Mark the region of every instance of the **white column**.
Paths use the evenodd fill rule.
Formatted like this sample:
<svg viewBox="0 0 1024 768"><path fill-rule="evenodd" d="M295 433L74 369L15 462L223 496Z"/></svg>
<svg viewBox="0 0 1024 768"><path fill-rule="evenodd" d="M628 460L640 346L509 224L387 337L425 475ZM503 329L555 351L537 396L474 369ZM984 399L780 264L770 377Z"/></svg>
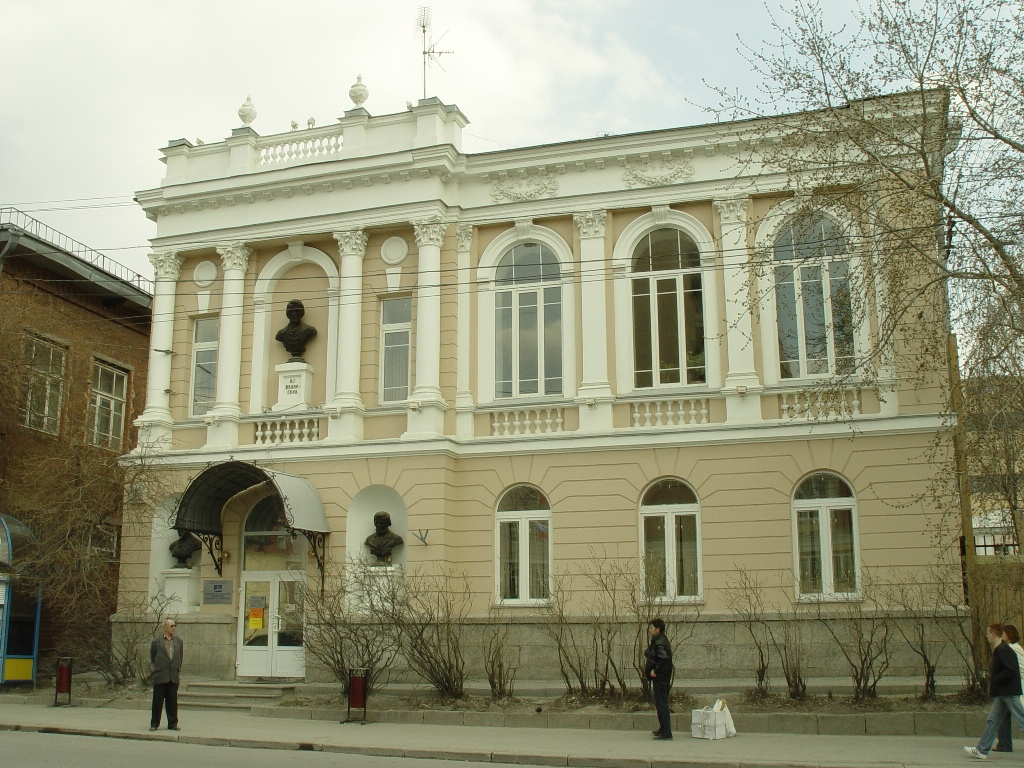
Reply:
<svg viewBox="0 0 1024 768"><path fill-rule="evenodd" d="M727 330L726 339L728 369L722 392L726 396L727 418L728 422L753 422L761 420L760 394L763 387L755 368L751 308L751 289L747 239L747 222L748 198L743 197L714 200L714 205L719 214L721 224L726 321Z"/></svg>
<svg viewBox="0 0 1024 768"><path fill-rule="evenodd" d="M573 215L580 234L580 273L582 308L582 381L575 401L579 404L580 431L602 431L611 429L613 396L609 383L608 369L607 298L607 275L605 253L606 211L594 211Z"/></svg>
<svg viewBox="0 0 1024 768"><path fill-rule="evenodd" d="M365 410L361 399L360 386L362 324L363 263L367 245L367 234L361 229L332 233L338 244L341 261L338 324L338 358L337 389L327 407L331 417L328 426L328 439L349 442L362 439Z"/></svg>
<svg viewBox="0 0 1024 768"><path fill-rule="evenodd" d="M440 356L440 253L448 224L437 219L413 222L419 252L415 325L416 345L415 384L411 398L406 437L425 437L443 435L443 419L447 407L443 400L439 380Z"/></svg>
<svg viewBox="0 0 1024 768"><path fill-rule="evenodd" d="M139 430L139 442L136 452L166 451L171 449L172 417L169 406L169 397L171 390L172 351L175 309L176 283L180 276L181 258L173 251L150 254L149 259L155 270L155 284L152 310L146 404L144 411L134 423Z"/></svg>
<svg viewBox="0 0 1024 768"><path fill-rule="evenodd" d="M457 303L457 381L455 406L456 410L456 436L461 440L473 439L474 434L474 425L475 405L470 385L470 356L472 327L470 315L470 255L473 232L472 225L464 224L458 226L456 231L457 239L458 292Z"/></svg>
<svg viewBox="0 0 1024 768"><path fill-rule="evenodd" d="M245 276L251 251L241 243L233 243L216 249L221 258L223 269L221 308L219 323L218 356L216 388L216 403L204 417L207 427L207 446L213 448L228 448L237 446L240 413L239 392L242 340L242 328Z"/></svg>

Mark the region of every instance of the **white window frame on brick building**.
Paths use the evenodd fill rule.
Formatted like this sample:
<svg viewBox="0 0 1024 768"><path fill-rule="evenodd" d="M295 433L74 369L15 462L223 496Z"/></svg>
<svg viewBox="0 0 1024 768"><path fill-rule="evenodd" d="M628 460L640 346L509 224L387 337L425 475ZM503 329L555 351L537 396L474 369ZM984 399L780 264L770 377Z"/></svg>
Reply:
<svg viewBox="0 0 1024 768"><path fill-rule="evenodd" d="M550 504L545 493L531 485L519 484L503 492L497 505L495 534L496 596L498 604L548 604L551 597L551 536L552 518Z"/></svg>
<svg viewBox="0 0 1024 768"><path fill-rule="evenodd" d="M93 360L93 366L87 434L89 444L117 451L122 450L128 387L128 373L111 365Z"/></svg>
<svg viewBox="0 0 1024 768"><path fill-rule="evenodd" d="M663 478L652 484L643 494L640 509L640 531L642 554L644 588L647 596L660 601L687 602L701 602L703 592L701 558L700 509L698 497L690 485L677 478Z"/></svg>
<svg viewBox="0 0 1024 768"><path fill-rule="evenodd" d="M67 349L56 343L35 335L28 335L26 339L25 352L26 373L23 382L22 402L19 415L21 424L29 428L54 435L59 434L61 425L64 381L67 359Z"/></svg>
<svg viewBox="0 0 1024 768"><path fill-rule="evenodd" d="M802 479L796 487L792 504L794 552L794 572L796 576L796 592L801 600L857 599L859 595L859 555L857 502L852 486L835 472L817 471Z"/></svg>

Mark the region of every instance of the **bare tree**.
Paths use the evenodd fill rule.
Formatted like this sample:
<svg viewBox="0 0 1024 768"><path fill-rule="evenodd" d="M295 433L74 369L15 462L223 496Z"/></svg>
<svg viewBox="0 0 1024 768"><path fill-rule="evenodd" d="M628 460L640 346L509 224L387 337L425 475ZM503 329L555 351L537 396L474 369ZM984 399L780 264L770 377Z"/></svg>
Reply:
<svg viewBox="0 0 1024 768"><path fill-rule="evenodd" d="M485 673L488 680L492 698L497 699L514 697L515 682L521 658L522 649L517 628L509 616L502 615L499 609L493 609L489 612L487 621L481 631L481 648L483 655Z"/></svg>
<svg viewBox="0 0 1024 768"><path fill-rule="evenodd" d="M936 697L936 673L938 662L949 644L942 639L940 624L950 620L943 596L950 583L956 583L955 575L937 566L931 568L895 573L891 582L881 585L882 600L900 614L892 616L892 625L911 650L921 660L924 684L921 699L926 701Z"/></svg>

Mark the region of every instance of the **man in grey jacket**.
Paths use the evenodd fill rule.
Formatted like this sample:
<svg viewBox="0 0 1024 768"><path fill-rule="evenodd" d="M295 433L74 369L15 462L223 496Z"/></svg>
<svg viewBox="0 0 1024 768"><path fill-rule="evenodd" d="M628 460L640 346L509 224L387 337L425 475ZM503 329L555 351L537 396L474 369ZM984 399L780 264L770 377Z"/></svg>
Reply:
<svg viewBox="0 0 1024 768"><path fill-rule="evenodd" d="M162 635L151 642L150 653L153 687L152 710L150 730L155 731L159 727L165 703L166 705L168 729L179 731L178 720L177 692L180 681L180 673L183 655L183 641L175 635L176 623L174 619L168 619L164 622Z"/></svg>

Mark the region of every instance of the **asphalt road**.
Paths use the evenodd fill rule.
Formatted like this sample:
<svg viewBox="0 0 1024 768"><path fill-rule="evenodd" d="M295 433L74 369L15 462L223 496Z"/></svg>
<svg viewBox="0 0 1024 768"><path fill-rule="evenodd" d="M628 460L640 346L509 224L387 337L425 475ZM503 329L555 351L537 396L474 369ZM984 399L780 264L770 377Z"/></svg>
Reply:
<svg viewBox="0 0 1024 768"><path fill-rule="evenodd" d="M0 765L22 768L51 768L57 765L72 765L76 768L137 768L141 766L201 766L205 768L327 768L443 768L447 766L462 768L495 768L493 763L470 762L371 756L352 754L218 747L162 742L3 731L0 735Z"/></svg>

